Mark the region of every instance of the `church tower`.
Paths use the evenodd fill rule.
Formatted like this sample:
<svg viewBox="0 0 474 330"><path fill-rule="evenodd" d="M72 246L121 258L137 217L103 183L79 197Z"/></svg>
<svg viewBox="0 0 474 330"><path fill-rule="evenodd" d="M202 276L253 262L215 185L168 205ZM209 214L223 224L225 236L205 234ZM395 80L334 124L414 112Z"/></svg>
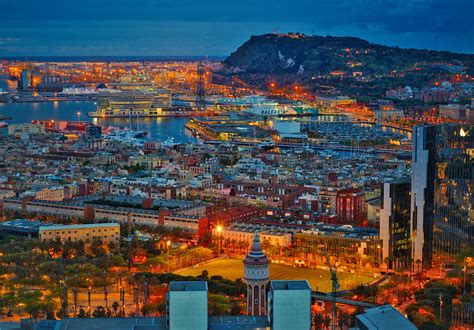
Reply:
<svg viewBox="0 0 474 330"><path fill-rule="evenodd" d="M244 260L244 281L247 285L247 315L260 316L266 315L266 287L269 281L269 261L263 252L258 232L254 236L254 237L250 252Z"/></svg>

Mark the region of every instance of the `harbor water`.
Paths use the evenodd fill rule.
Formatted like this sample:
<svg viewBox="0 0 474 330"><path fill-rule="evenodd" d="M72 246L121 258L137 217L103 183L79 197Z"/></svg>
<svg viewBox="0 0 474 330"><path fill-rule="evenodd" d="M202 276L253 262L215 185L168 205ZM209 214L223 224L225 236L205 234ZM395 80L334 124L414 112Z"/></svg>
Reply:
<svg viewBox="0 0 474 330"><path fill-rule="evenodd" d="M90 121L98 125L121 127L131 127L134 129L146 130L149 134L147 139L164 141L170 137L174 138L175 142L183 143L193 141L194 138L186 131L184 126L190 118L142 118L139 120L133 117L131 123L129 118L104 118L96 119L88 118L87 111L94 111L96 106L94 102L76 101L69 102L67 101L56 102L7 103L0 103L0 115L13 118L7 121L9 123L28 123L34 120ZM0 131L3 135L7 133L7 128L2 128Z"/></svg>

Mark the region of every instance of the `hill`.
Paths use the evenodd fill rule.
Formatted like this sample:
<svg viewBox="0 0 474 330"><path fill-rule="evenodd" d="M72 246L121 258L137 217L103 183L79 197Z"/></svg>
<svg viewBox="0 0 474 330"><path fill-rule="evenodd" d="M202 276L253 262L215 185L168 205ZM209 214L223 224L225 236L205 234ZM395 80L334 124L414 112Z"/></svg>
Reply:
<svg viewBox="0 0 474 330"><path fill-rule="evenodd" d="M253 36L228 57L224 62L223 74L236 74L247 79L252 82L257 83L266 77L275 77L289 82L293 80L304 81L334 75L341 77L354 77L361 74L365 77L404 76L408 73L414 72L422 76L420 80L414 79L414 85L421 85L428 79L434 75L439 74L467 73L474 76L474 55L449 52L415 49L406 49L375 44L356 37L307 36L302 34L267 34L258 36Z"/></svg>

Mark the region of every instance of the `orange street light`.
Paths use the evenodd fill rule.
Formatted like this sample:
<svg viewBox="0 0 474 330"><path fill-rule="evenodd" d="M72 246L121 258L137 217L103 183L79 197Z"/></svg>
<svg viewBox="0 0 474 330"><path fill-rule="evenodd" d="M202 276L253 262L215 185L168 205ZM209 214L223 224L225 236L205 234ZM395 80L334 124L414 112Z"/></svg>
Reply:
<svg viewBox="0 0 474 330"><path fill-rule="evenodd" d="M216 230L218 234L218 256L220 256L221 250L221 235L222 229L223 229L221 225L218 225L216 228Z"/></svg>

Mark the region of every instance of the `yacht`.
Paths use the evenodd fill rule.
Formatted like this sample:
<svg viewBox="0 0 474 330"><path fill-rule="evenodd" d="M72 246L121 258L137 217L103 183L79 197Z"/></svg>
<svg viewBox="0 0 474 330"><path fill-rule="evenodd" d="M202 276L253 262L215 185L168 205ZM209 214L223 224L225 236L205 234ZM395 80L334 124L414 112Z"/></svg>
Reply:
<svg viewBox="0 0 474 330"><path fill-rule="evenodd" d="M4 89L0 88L0 102L5 102L9 101L9 92L5 91Z"/></svg>
<svg viewBox="0 0 474 330"><path fill-rule="evenodd" d="M168 137L163 143L164 146L170 148L171 148L178 144L174 142L174 138L172 137Z"/></svg>
<svg viewBox="0 0 474 330"><path fill-rule="evenodd" d="M267 139L260 143L258 146L260 149L269 150L275 148L276 145L275 144L270 138L267 138Z"/></svg>

